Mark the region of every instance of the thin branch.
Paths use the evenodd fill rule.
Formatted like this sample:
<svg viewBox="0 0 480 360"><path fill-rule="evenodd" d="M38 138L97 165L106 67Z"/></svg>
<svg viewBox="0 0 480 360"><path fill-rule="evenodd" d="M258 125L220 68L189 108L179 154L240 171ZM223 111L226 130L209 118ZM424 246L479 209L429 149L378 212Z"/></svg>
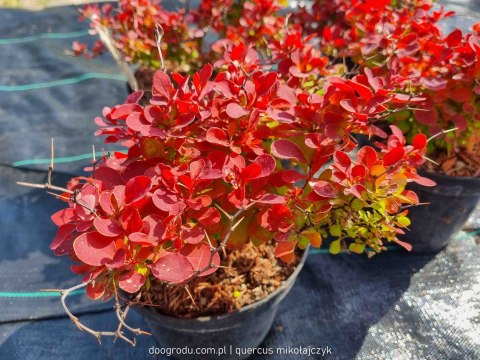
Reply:
<svg viewBox="0 0 480 360"><path fill-rule="evenodd" d="M72 313L69 309L66 303L66 298L74 291L85 287L91 283L91 281L87 281L89 282L82 283L67 289L45 289L40 291L57 292L61 294L61 302L65 312L76 326L79 330L84 331L92 335L96 338L99 343L101 343L101 336L117 336L117 332L105 331L96 331L92 329L80 322L78 318L74 315Z"/></svg>
<svg viewBox="0 0 480 360"><path fill-rule="evenodd" d="M51 142L51 160L50 165L48 169L47 182L49 184L51 184L51 176L53 172L54 166L54 140L52 137Z"/></svg>
<svg viewBox="0 0 480 360"><path fill-rule="evenodd" d="M123 58L119 51L115 45L111 35L107 29L97 21L97 16L95 15L90 18L102 42L112 55L117 64L120 68L127 78L129 84L133 91L139 90L138 83L133 73L128 65Z"/></svg>
<svg viewBox="0 0 480 360"><path fill-rule="evenodd" d="M155 25L155 33L156 43L160 59L161 65L161 69L164 70L165 70L165 66L162 52L161 45L161 41L164 34L164 31L161 25L157 23Z"/></svg>
<svg viewBox="0 0 480 360"><path fill-rule="evenodd" d="M69 193L70 194L74 194L74 192L70 190L60 187L49 184L48 183L44 184L38 184L26 182L17 181L16 184L27 187L38 188L43 189L52 190Z"/></svg>
<svg viewBox="0 0 480 360"><path fill-rule="evenodd" d="M225 216L229 219L230 223L229 229L220 243L217 247L211 247L210 252L210 257L207 265L200 269L195 270L190 277L185 280L180 284L184 286L190 281L195 278L199 275L213 268L219 267L213 263L214 256L225 248L227 243L229 239L236 227L240 224L244 217L238 219L239 216L242 215L245 210L244 208L239 209L235 214L231 215L224 211L219 205L215 205L225 214ZM210 243L210 240L207 234L207 238Z"/></svg>
<svg viewBox="0 0 480 360"><path fill-rule="evenodd" d="M437 137L444 134L454 131L455 131L459 128L456 127L451 129L445 130L443 130L431 136L431 137L427 139L427 143L428 142L436 137Z"/></svg>
<svg viewBox="0 0 480 360"><path fill-rule="evenodd" d="M426 160L438 166L440 166L440 164L432 159L431 159L428 157L424 155L422 157Z"/></svg>

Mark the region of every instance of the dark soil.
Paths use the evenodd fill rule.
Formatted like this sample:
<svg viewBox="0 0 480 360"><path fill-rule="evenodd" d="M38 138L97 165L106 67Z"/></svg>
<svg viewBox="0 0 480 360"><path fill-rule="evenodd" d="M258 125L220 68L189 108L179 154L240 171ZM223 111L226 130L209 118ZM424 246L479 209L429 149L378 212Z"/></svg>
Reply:
<svg viewBox="0 0 480 360"><path fill-rule="evenodd" d="M248 244L240 250L227 251L226 255L221 262L221 268L214 273L206 277L200 277L189 282L187 286L188 290L182 286L164 284L152 278L152 285L150 291L142 295L141 301L144 305L152 306L162 313L187 318L224 314L261 300L274 291L292 274L299 261L299 255L294 264L288 265L274 257L274 246L270 244L264 244L257 247L252 244Z"/></svg>
<svg viewBox="0 0 480 360"><path fill-rule="evenodd" d="M477 143L473 148L471 152L467 152L464 148L451 154L442 153L437 155L434 154L428 157L437 162L440 166L428 161L424 165L424 167L427 171L444 174L450 176L476 177L480 176L480 143Z"/></svg>

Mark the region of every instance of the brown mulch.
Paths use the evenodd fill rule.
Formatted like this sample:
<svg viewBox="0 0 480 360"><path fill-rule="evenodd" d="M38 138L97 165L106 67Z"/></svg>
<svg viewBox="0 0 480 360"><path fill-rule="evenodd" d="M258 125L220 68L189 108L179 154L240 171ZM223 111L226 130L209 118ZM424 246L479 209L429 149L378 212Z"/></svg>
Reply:
<svg viewBox="0 0 480 360"><path fill-rule="evenodd" d="M454 176L475 177L480 176L480 143L478 143L473 147L472 151L467 153L464 148L453 152L451 154L441 153L437 155L434 154L429 156L429 157L441 165L439 166L428 161L424 164L424 168L428 171L438 173L442 173L449 176Z"/></svg>
<svg viewBox="0 0 480 360"><path fill-rule="evenodd" d="M222 267L212 274L206 277L200 277L188 282L188 291L182 286L164 284L152 278L152 285L150 291L142 295L141 302L145 305L153 306L161 313L188 318L225 314L262 299L277 289L293 272L299 261L298 255L293 265L288 265L274 257L274 246L270 244L264 244L257 247L250 243L240 250L227 251L226 255L221 262Z"/></svg>

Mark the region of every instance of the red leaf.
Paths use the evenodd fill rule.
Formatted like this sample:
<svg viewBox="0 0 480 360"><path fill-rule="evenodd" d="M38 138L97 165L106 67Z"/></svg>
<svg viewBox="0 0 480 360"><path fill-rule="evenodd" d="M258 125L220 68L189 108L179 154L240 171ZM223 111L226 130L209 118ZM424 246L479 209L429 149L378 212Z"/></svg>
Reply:
<svg viewBox="0 0 480 360"><path fill-rule="evenodd" d="M143 222L141 218L137 209L133 206L128 206L122 215L121 220L121 224L122 228L125 232L128 235L134 232L137 232L141 230L143 226Z"/></svg>
<svg viewBox="0 0 480 360"><path fill-rule="evenodd" d="M146 280L146 278L142 275L133 270L132 270L119 278L119 287L123 290L129 293L136 293L142 287Z"/></svg>
<svg viewBox="0 0 480 360"><path fill-rule="evenodd" d="M124 183L123 182L120 175L117 170L111 168L106 166L98 167L95 171L95 179L98 180L102 181L108 189L110 189L117 185L121 185Z"/></svg>
<svg viewBox="0 0 480 360"><path fill-rule="evenodd" d="M158 215L149 215L143 219L143 226L142 231L148 234L150 238L152 238L158 242L164 240L166 229L162 222L162 218Z"/></svg>
<svg viewBox="0 0 480 360"><path fill-rule="evenodd" d="M208 82L213 72L213 68L212 65L208 64L202 68L196 73L193 76L193 83L196 89L198 94L200 94L202 90Z"/></svg>
<svg viewBox="0 0 480 360"><path fill-rule="evenodd" d="M247 181L258 178L260 175L262 171L261 165L257 163L253 163L242 169L242 176L245 181Z"/></svg>
<svg viewBox="0 0 480 360"><path fill-rule="evenodd" d="M113 120L121 119L125 120L131 113L136 112L141 112L142 108L137 104L133 103L134 104L126 104L120 105L112 110L111 117Z"/></svg>
<svg viewBox="0 0 480 360"><path fill-rule="evenodd" d="M368 168L369 168L377 162L377 154L375 150L372 147L368 146L364 146L358 151L357 156L357 162L362 163Z"/></svg>
<svg viewBox="0 0 480 360"><path fill-rule="evenodd" d="M187 199L186 201L186 205L191 208L195 210L199 210L204 207L210 206L212 202L212 198L206 195L202 195L195 198Z"/></svg>
<svg viewBox="0 0 480 360"><path fill-rule="evenodd" d="M113 187L115 188L111 191L105 191L101 193L99 199L99 203L103 211L109 215L113 214L124 205L125 200L125 186L121 185Z"/></svg>
<svg viewBox="0 0 480 360"><path fill-rule="evenodd" d="M152 181L149 177L145 176L136 176L128 181L126 185L125 192L125 200L126 204L131 204L139 201L143 199L148 193L152 186Z"/></svg>
<svg viewBox="0 0 480 360"><path fill-rule="evenodd" d="M401 160L402 160L405 153L405 150L401 147L396 147L398 148L394 148L384 155L383 160L384 167L385 166L390 166L396 164Z"/></svg>
<svg viewBox="0 0 480 360"><path fill-rule="evenodd" d="M351 100L349 99L344 99L340 101L340 104L342 108L351 113L357 113L357 111L354 107Z"/></svg>
<svg viewBox="0 0 480 360"><path fill-rule="evenodd" d="M412 143L415 149L423 149L427 144L427 137L423 134L417 134L413 139Z"/></svg>
<svg viewBox="0 0 480 360"><path fill-rule="evenodd" d="M228 116L234 119L240 118L247 115L249 112L240 105L236 103L229 103L226 108L226 112Z"/></svg>
<svg viewBox="0 0 480 360"><path fill-rule="evenodd" d="M188 261L192 264L194 271L200 270L206 267L210 262L210 246L205 243L200 243L195 245L189 244L184 245L179 253L186 257ZM216 266L203 272L198 276L205 276L215 272L220 264L220 258L217 252L213 257L212 264Z"/></svg>
<svg viewBox="0 0 480 360"><path fill-rule="evenodd" d="M148 236L148 235L141 232L133 232L135 233L131 233L128 237L131 242L137 243L145 245L155 245L156 243L154 239Z"/></svg>
<svg viewBox="0 0 480 360"><path fill-rule="evenodd" d="M76 218L76 216L73 208L67 208L59 211L52 215L51 218L55 225L59 226L59 227L72 221Z"/></svg>
<svg viewBox="0 0 480 360"><path fill-rule="evenodd" d="M162 71L159 70L155 72L153 79L153 83L152 94L155 96L159 95L168 98L170 97L170 90L172 87L171 81L168 75Z"/></svg>
<svg viewBox="0 0 480 360"><path fill-rule="evenodd" d="M102 282L99 283L95 282L88 285L87 284L86 290L86 294L90 299L95 300L100 299L103 295L105 292L105 284Z"/></svg>
<svg viewBox="0 0 480 360"><path fill-rule="evenodd" d="M67 238L71 236L71 235L74 231L76 227L76 224L66 224L61 226L60 226L54 239L50 245L50 250L55 250L64 243Z"/></svg>
<svg viewBox="0 0 480 360"><path fill-rule="evenodd" d="M373 94L371 90L366 86L362 84L358 83L354 81L349 81L349 85L357 92L360 97L367 101L369 101L373 96Z"/></svg>
<svg viewBox="0 0 480 360"><path fill-rule="evenodd" d="M205 211L203 213L198 219L198 220L201 224L205 226L212 225L218 223L221 219L221 217L218 209L216 208L210 207L212 208L209 208Z"/></svg>
<svg viewBox="0 0 480 360"><path fill-rule="evenodd" d="M190 170L190 175L192 179L194 179L198 178L198 177L204 168L205 166L205 161L206 160L201 159L197 160L190 162L189 168Z"/></svg>
<svg viewBox="0 0 480 360"><path fill-rule="evenodd" d="M228 142L227 135L222 129L215 127L209 128L206 134L206 139L209 143L216 144L223 146L228 146Z"/></svg>
<svg viewBox="0 0 480 360"><path fill-rule="evenodd" d="M447 84L447 80L439 78L431 77L422 77L420 80L420 84L424 86L426 88L433 91L445 89Z"/></svg>
<svg viewBox="0 0 480 360"><path fill-rule="evenodd" d="M363 194L366 190L364 186L359 184L356 184L347 189L345 191L346 195L348 193L352 194L358 198L361 199L363 199Z"/></svg>
<svg viewBox="0 0 480 360"><path fill-rule="evenodd" d="M275 170L276 164L274 157L268 154L264 154L257 157L254 161L254 163L260 164L261 168L261 172L258 178L269 176Z"/></svg>
<svg viewBox="0 0 480 360"><path fill-rule="evenodd" d="M205 233L203 227L199 225L195 225L197 226L190 227L184 226L181 231L180 237L187 243L193 244L197 244L205 238Z"/></svg>
<svg viewBox="0 0 480 360"><path fill-rule="evenodd" d="M363 165L356 165L352 168L352 172L351 173L353 177L359 177L363 178L365 176L366 172L365 166Z"/></svg>
<svg viewBox="0 0 480 360"><path fill-rule="evenodd" d="M100 266L112 260L116 251L114 239L102 235L97 232L88 232L82 234L75 239L73 245L74 251L79 260L89 265L96 266Z"/></svg>
<svg viewBox="0 0 480 360"><path fill-rule="evenodd" d="M162 281L171 282L181 282L189 278L193 274L194 269L190 261L183 255L176 253L168 253L163 256L151 266L151 270L153 275L158 279Z"/></svg>
<svg viewBox="0 0 480 360"><path fill-rule="evenodd" d="M265 194L260 198L254 201L258 203L271 204L282 204L286 202L285 198L279 195L268 193L266 194Z"/></svg>
<svg viewBox="0 0 480 360"><path fill-rule="evenodd" d="M411 251L412 249L412 245L408 243L401 241L397 239L394 239L395 242L406 249L406 250Z"/></svg>
<svg viewBox="0 0 480 360"><path fill-rule="evenodd" d="M336 151L334 154L334 158L335 164L341 171L346 172L349 168L351 164L351 160L349 156L345 153L341 151Z"/></svg>
<svg viewBox="0 0 480 360"><path fill-rule="evenodd" d="M282 242L278 242L276 246L275 253L276 258L282 257L291 253L295 250L296 244L296 242L292 241L286 241Z"/></svg>
<svg viewBox="0 0 480 360"><path fill-rule="evenodd" d="M436 186L436 182L430 179L423 177L420 176L412 178L413 181L420 185L431 187Z"/></svg>
<svg viewBox="0 0 480 360"><path fill-rule="evenodd" d="M462 114L456 114L452 119L453 122L457 128L457 131L460 132L464 131L467 127L468 121Z"/></svg>
<svg viewBox="0 0 480 360"><path fill-rule="evenodd" d="M171 215L176 215L180 213L184 210L186 206L184 202L179 200L175 194L170 193L163 189L159 189L154 192L152 197L154 205L161 210L167 212Z"/></svg>
<svg viewBox="0 0 480 360"><path fill-rule="evenodd" d="M270 72L272 73L265 74L259 77L255 80L255 89L258 97L259 96L263 96L267 94L268 92L276 82L277 80L277 73L275 72Z"/></svg>
<svg viewBox="0 0 480 360"><path fill-rule="evenodd" d="M318 181L316 182L311 182L309 183L315 193L325 198L336 198L337 196L337 192L333 186L329 183L325 181Z"/></svg>
<svg viewBox="0 0 480 360"><path fill-rule="evenodd" d="M122 233L122 229L120 225L113 221L109 218L104 218L96 217L94 220L94 226L97 231L101 234L107 237L115 237L121 234Z"/></svg>
<svg viewBox="0 0 480 360"><path fill-rule="evenodd" d="M141 90L139 91L137 91L130 94L125 101L125 103L138 103L143 96L144 92Z"/></svg>
<svg viewBox="0 0 480 360"><path fill-rule="evenodd" d="M120 248L122 249L118 249L113 258L112 261L105 264L107 268L112 269L120 268L121 267L125 265L126 257L127 254L125 250L125 249Z"/></svg>
<svg viewBox="0 0 480 360"><path fill-rule="evenodd" d="M273 155L281 159L291 159L296 160L303 163L307 162L303 154L298 146L292 142L288 140L277 140L272 143L271 147L271 151Z"/></svg>
<svg viewBox="0 0 480 360"><path fill-rule="evenodd" d="M461 43L462 39L462 32L460 29L456 29L453 31L447 36L446 41L447 43L450 48L458 46Z"/></svg>

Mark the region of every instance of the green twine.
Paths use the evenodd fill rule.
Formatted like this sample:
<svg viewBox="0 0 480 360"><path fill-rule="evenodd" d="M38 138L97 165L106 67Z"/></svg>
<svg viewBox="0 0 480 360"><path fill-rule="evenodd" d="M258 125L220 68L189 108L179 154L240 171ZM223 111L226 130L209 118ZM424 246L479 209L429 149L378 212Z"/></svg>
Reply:
<svg viewBox="0 0 480 360"><path fill-rule="evenodd" d="M120 81L125 81L127 80L125 76L120 74L94 73L86 73L75 77L45 82L36 83L20 85L12 85L10 86L0 85L0 91L7 92L12 92L33 90L52 87L57 86L75 84L85 80L94 79L108 79Z"/></svg>
<svg viewBox="0 0 480 360"><path fill-rule="evenodd" d="M69 163L82 160L88 159L92 159L93 155L92 153L85 153L87 154L76 155L74 156L54 158L54 164L63 163ZM50 164L51 159L31 159L27 160L23 160L19 161L13 163L12 166L17 167L29 165L35 165ZM95 155L96 158L99 158L105 155L106 152L96 152ZM126 150L119 150L114 152L119 152L126 153Z"/></svg>
<svg viewBox="0 0 480 360"><path fill-rule="evenodd" d="M86 153L88 154L83 154L74 156L66 157L62 157L54 159L54 164L61 163L68 163L92 158L92 153ZM29 165L50 164L51 160L52 159L31 159L29 160L25 160L14 162L12 165L15 167ZM99 152L95 153L95 157L100 157L104 155L104 153L102 152Z"/></svg>
<svg viewBox="0 0 480 360"><path fill-rule="evenodd" d="M0 45L7 45L12 44L29 42L38 40L43 39L64 39L75 38L85 36L89 34L89 30L82 30L82 31L63 33L44 33L33 35L21 37L11 38L0 39Z"/></svg>
<svg viewBox="0 0 480 360"><path fill-rule="evenodd" d="M58 292L45 292L39 291L37 292L0 292L0 298L32 298L53 297L58 297L62 295ZM83 295L85 294L85 289L80 289L72 291L69 295L70 296Z"/></svg>

